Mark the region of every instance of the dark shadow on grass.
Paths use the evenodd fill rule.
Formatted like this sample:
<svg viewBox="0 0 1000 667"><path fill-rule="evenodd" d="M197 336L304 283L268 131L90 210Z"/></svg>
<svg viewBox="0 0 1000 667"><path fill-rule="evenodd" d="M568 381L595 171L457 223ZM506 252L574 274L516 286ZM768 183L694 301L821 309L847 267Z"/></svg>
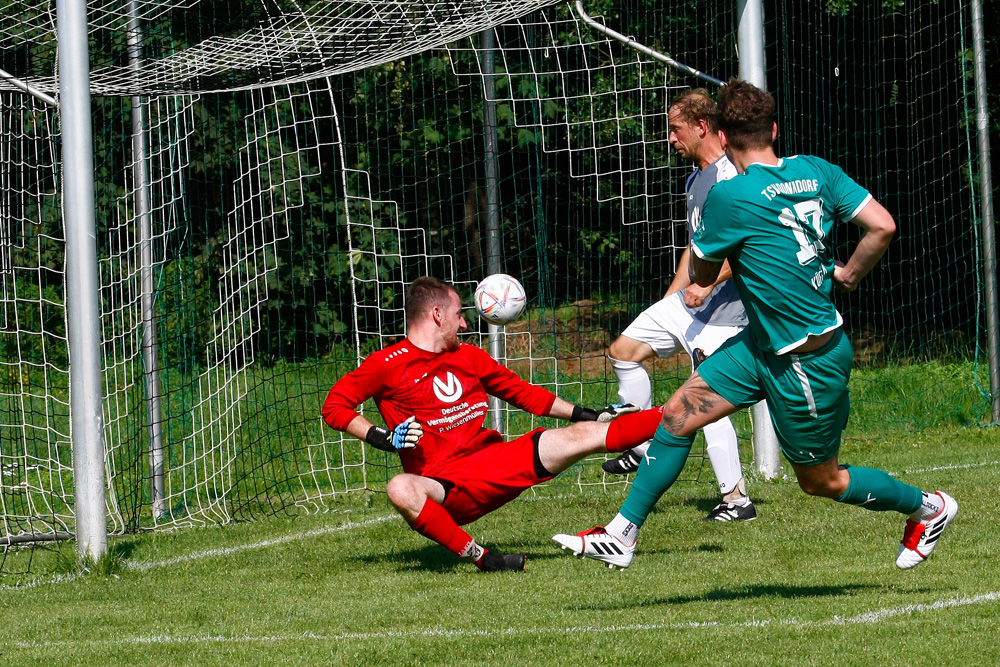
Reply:
<svg viewBox="0 0 1000 667"><path fill-rule="evenodd" d="M475 566L460 559L440 546L428 544L428 546L417 549L400 550L379 554L349 557L349 560L362 564L377 565L390 565L401 571L423 571L444 574L459 573L464 570L475 571ZM568 552L561 551L551 542L526 545L522 542L496 542L485 546L490 549L504 554L523 553L527 555L529 572L532 563L552 559L570 559ZM648 551L652 554L663 552Z"/></svg>
<svg viewBox="0 0 1000 667"><path fill-rule="evenodd" d="M603 611L627 609L639 607L654 607L664 605L682 605L694 602L729 601L752 599L775 598L794 599L849 596L883 587L876 584L851 584L840 586L814 586L768 585L747 586L728 589L715 589L698 596L676 596L647 600L633 604L621 604L609 600L606 604L591 604L573 608L583 611Z"/></svg>
<svg viewBox="0 0 1000 667"><path fill-rule="evenodd" d="M133 539L117 539L109 545L109 552L116 558L123 560L128 560L131 558L137 547L137 540Z"/></svg>
<svg viewBox="0 0 1000 667"><path fill-rule="evenodd" d="M803 586L781 585L766 585L746 586L733 589L717 589L707 592L701 596L676 596L660 600L659 604L685 604L695 601L727 601L757 598L779 598L792 599L822 597L836 597L853 595L882 587L875 584L849 584L838 586ZM656 604L657 600L651 603Z"/></svg>
<svg viewBox="0 0 1000 667"><path fill-rule="evenodd" d="M458 573L462 568L469 567L475 569L472 564L464 562L450 552L438 545L428 544L428 546L417 549L398 550L376 554L360 556L352 556L348 560L359 563L374 565L390 565L401 571L422 571L445 574Z"/></svg>
<svg viewBox="0 0 1000 667"><path fill-rule="evenodd" d="M442 547L432 544L416 549L399 550L377 554L352 556L347 559L361 564L378 565L394 565L399 571L423 571L439 573L458 573L467 568L473 568L472 564L461 560ZM549 540L533 540L530 544L520 541L498 541L483 546L503 554L522 553L527 555L529 572L532 562L555 560L568 560L574 557L567 551L561 549ZM723 545L704 543L694 547L654 549L642 549L641 554L646 557L695 552L721 553L727 550ZM603 564L595 562L595 567Z"/></svg>

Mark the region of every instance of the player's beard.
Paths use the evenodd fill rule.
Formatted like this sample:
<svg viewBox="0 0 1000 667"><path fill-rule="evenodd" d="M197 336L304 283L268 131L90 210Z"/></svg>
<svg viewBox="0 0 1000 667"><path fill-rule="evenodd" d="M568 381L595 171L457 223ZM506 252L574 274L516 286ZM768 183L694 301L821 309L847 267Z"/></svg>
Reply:
<svg viewBox="0 0 1000 667"><path fill-rule="evenodd" d="M451 332L443 336L443 340L446 351L456 351L460 346L461 342L460 340L456 330L456 332Z"/></svg>

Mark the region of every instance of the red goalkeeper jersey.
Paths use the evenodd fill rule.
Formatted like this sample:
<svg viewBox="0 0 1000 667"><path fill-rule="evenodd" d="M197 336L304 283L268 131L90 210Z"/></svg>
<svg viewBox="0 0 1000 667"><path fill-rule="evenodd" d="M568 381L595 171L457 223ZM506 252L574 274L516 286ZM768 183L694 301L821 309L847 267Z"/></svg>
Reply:
<svg viewBox="0 0 1000 667"><path fill-rule="evenodd" d="M342 377L331 389L323 407L323 417L331 427L343 431L357 415L356 407L372 397L382 417L390 429L412 416L424 426L424 435L415 448L400 451L403 468L407 473L430 475L446 461L503 440L499 432L483 427L488 408L488 396L492 395L535 415L548 415L556 396L545 389L526 382L475 345L462 344L457 350L434 353L419 349L406 339L399 343L372 354L355 370Z"/></svg>

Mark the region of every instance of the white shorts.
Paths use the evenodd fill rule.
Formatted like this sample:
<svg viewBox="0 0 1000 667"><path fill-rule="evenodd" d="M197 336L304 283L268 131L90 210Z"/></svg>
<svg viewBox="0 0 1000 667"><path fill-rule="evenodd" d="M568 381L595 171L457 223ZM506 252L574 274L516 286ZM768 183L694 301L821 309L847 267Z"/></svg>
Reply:
<svg viewBox="0 0 1000 667"><path fill-rule="evenodd" d="M744 328L740 326L723 326L706 324L694 318L689 310L683 305L683 292L677 292L647 307L622 333L623 336L648 344L660 358L667 358L683 350L690 355L694 349L702 349L706 356L714 352L727 340Z"/></svg>

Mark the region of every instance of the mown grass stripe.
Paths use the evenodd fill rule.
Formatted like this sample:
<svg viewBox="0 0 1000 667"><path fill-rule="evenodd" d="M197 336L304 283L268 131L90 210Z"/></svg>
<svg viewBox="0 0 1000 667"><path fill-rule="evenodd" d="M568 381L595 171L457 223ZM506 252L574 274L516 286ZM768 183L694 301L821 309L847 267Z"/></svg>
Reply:
<svg viewBox="0 0 1000 667"><path fill-rule="evenodd" d="M155 561L125 562L124 568L134 571L145 571L217 556L225 556L240 552L284 544L290 542L369 526L400 518L400 515L386 515L360 522L354 522L302 532L238 546L199 551L172 558ZM64 573L45 578L12 585L0 585L0 592L26 590L48 585L53 585L73 582L83 577L85 573Z"/></svg>
<svg viewBox="0 0 1000 667"><path fill-rule="evenodd" d="M949 598L932 602L875 610L844 618L837 616L821 621L802 621L794 619L758 619L740 622L696 621L658 624L654 623L599 626L572 626L537 628L471 629L431 629L416 631L394 631L363 633L342 633L329 635L307 632L297 635L211 635L201 636L183 635L179 636L163 635L141 636L79 642L62 641L52 642L17 642L19 648L48 648L83 644L92 645L164 645L218 643L271 643L313 641L330 642L425 638L453 638L526 636L552 634L563 636L577 634L598 634L643 631L698 629L723 629L756 628L772 626L793 627L818 627L834 625L874 625L896 616L913 615L953 608L1000 601L1000 592L990 592L968 597Z"/></svg>

